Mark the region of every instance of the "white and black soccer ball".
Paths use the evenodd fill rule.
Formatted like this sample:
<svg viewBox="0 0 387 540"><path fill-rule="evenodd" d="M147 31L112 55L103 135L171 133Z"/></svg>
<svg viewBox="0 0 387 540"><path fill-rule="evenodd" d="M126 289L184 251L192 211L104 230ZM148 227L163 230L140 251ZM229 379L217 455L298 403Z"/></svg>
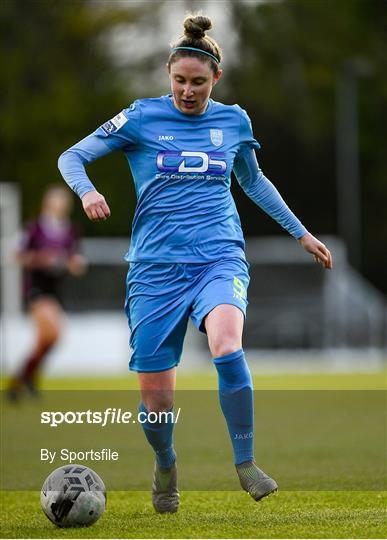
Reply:
<svg viewBox="0 0 387 540"><path fill-rule="evenodd" d="M105 486L101 478L91 469L85 466L73 464L74 465L62 466L55 470L48 476L43 485L40 498L43 510L47 517L56 525L60 527L73 527L88 526L96 522L100 517L104 511L106 506L106 491Z"/></svg>

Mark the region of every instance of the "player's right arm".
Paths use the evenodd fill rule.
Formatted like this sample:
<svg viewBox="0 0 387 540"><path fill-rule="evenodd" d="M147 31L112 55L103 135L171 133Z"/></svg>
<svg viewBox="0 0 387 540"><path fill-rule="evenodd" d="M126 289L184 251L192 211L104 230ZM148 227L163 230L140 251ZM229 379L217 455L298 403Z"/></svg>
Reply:
<svg viewBox="0 0 387 540"><path fill-rule="evenodd" d="M61 154L58 161L58 167L63 177L72 190L80 197L85 213L90 220L97 221L107 219L110 215L110 210L103 195L98 192L86 173L85 166L93 161L109 153L113 150L106 144L94 133L82 140Z"/></svg>
<svg viewBox="0 0 387 540"><path fill-rule="evenodd" d="M84 210L88 218L93 221L99 221L107 219L110 215L110 209L103 195L97 191L87 174L85 169L86 165L116 150L120 150L136 144L137 140L139 117L139 109L134 102L130 108L126 109L104 124L91 134L61 154L58 161L58 167L64 179L70 187L81 199Z"/></svg>

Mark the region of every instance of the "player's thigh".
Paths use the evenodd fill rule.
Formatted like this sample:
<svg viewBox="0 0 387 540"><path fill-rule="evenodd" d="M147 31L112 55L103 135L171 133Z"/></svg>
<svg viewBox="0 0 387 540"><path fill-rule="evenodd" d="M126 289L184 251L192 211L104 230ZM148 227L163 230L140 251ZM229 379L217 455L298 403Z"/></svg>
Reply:
<svg viewBox="0 0 387 540"><path fill-rule="evenodd" d="M211 353L213 357L219 357L230 353L242 347L242 337L244 322L244 314L240 308L234 305L228 304L219 304L206 315L204 323L208 338L208 342Z"/></svg>
<svg viewBox="0 0 387 540"><path fill-rule="evenodd" d="M189 308L179 288L178 273L176 279L171 279L171 272L176 270L165 265L153 265L138 263L130 268L128 275L125 309L130 330L130 346L132 350L132 354L129 366L131 370L148 373L155 373L168 370L176 366L180 361L187 325Z"/></svg>
<svg viewBox="0 0 387 540"><path fill-rule="evenodd" d="M212 264L207 273L203 277L200 289L195 298L192 307L191 318L200 331L208 334L211 351L215 349L219 352L219 348L240 346L242 331L248 303L247 296L247 291L250 279L248 270L249 266L247 262L241 259L225 259Z"/></svg>

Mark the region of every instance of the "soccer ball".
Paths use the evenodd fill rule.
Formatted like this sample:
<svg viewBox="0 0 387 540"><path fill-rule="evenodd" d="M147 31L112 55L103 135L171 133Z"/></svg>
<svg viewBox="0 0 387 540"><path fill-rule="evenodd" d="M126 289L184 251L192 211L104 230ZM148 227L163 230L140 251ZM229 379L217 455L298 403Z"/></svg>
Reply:
<svg viewBox="0 0 387 540"><path fill-rule="evenodd" d="M106 490L102 479L91 469L85 466L73 464L75 465L62 466L55 470L48 476L43 485L40 498L43 510L47 517L56 525L60 527L71 527L88 526L96 522L105 510L106 502Z"/></svg>

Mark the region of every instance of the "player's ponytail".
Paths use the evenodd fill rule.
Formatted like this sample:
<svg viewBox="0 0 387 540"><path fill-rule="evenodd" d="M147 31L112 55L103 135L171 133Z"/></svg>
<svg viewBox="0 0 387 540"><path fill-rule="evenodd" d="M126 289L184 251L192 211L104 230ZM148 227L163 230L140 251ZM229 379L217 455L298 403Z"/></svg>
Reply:
<svg viewBox="0 0 387 540"><path fill-rule="evenodd" d="M221 53L221 49L214 39L206 35L206 31L212 29L212 23L209 18L200 14L189 14L185 19L183 24L184 30L184 35L180 37L177 41L171 44L172 49L168 61L168 67L182 57L194 57L204 62L208 62L215 73L218 72L220 63L222 58Z"/></svg>

